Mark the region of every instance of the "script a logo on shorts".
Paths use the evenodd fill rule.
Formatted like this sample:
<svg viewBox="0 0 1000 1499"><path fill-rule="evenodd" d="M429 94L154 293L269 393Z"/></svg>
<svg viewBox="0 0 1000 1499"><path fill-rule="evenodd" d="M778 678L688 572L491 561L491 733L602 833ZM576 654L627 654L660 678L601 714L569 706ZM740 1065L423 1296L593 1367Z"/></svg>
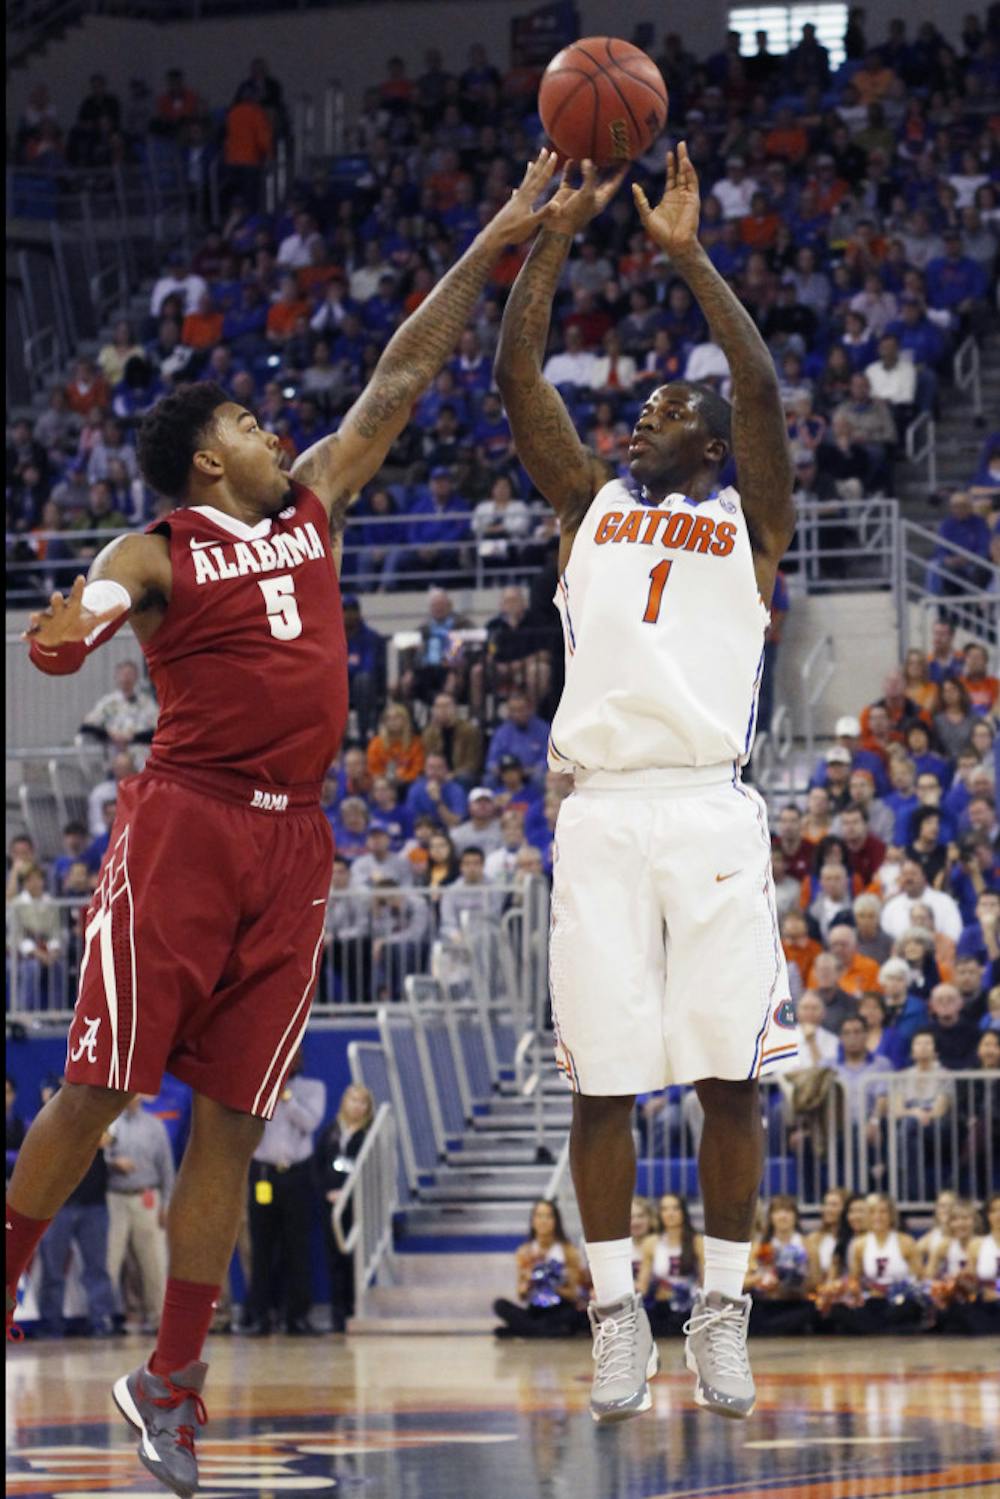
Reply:
<svg viewBox="0 0 1000 1499"><path fill-rule="evenodd" d="M724 496L719 501L721 508L728 513L733 514L737 512L737 505L730 497Z"/></svg>
<svg viewBox="0 0 1000 1499"><path fill-rule="evenodd" d="M794 1007L790 999L784 999L776 1008L773 1014L773 1019L776 1025L782 1028L794 1030L796 1026L796 1021Z"/></svg>
<svg viewBox="0 0 1000 1499"><path fill-rule="evenodd" d="M80 1060L85 1052L88 1063L95 1065L98 1059L96 1053L98 1033L102 1017L92 1019L84 1017L86 1028L76 1047L71 1054L70 1061L75 1062Z"/></svg>
<svg viewBox="0 0 1000 1499"><path fill-rule="evenodd" d="M287 793L276 793L255 788L250 806L258 809L281 812L287 810L289 798Z"/></svg>

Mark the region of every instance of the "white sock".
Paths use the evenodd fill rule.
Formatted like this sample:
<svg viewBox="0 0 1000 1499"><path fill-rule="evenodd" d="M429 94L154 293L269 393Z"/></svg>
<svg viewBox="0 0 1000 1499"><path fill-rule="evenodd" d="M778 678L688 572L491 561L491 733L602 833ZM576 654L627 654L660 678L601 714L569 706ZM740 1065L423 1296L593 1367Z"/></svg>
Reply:
<svg viewBox="0 0 1000 1499"><path fill-rule="evenodd" d="M632 1264L633 1245L630 1236L618 1240L608 1241L586 1242L585 1246L587 1259L594 1287L596 1304L600 1308L618 1302L634 1293L634 1282Z"/></svg>
<svg viewBox="0 0 1000 1499"><path fill-rule="evenodd" d="M704 1293L717 1292L733 1299L742 1298L752 1244L718 1239L705 1235L703 1240L704 1250Z"/></svg>

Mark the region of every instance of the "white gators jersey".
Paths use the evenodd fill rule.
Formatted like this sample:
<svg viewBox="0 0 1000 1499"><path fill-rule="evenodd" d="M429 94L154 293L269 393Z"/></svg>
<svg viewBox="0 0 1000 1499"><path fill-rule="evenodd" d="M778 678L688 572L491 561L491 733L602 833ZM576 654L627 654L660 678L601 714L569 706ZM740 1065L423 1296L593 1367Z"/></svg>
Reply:
<svg viewBox="0 0 1000 1499"><path fill-rule="evenodd" d="M568 565L554 598L562 617L566 656L565 685L551 731L549 761L551 769L625 770L700 766L747 760L753 744L765 633L770 617L757 588L748 530L737 491L729 486L697 505L681 494L671 494L658 503L641 498L617 479L599 490L575 536Z"/></svg>

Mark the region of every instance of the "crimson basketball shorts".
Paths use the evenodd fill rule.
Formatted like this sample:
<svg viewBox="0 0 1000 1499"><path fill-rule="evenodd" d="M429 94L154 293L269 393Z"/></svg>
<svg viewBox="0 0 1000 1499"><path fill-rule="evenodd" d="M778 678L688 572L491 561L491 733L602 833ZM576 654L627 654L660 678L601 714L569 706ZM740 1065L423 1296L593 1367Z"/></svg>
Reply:
<svg viewBox="0 0 1000 1499"><path fill-rule="evenodd" d="M743 1080L776 1074L796 1065L798 1039L775 906L766 808L758 793L734 778L732 765L684 770L577 772L575 791L561 805L555 831L549 960L557 1064L575 1091L596 1095L638 1094L704 1079Z"/></svg>
<svg viewBox="0 0 1000 1499"><path fill-rule="evenodd" d="M212 777L212 790L148 770L119 786L117 814L96 890L83 919L79 992L68 1040L66 1076L70 1082L156 1095L164 1070L224 1106L270 1119L307 1024L322 948L333 853L333 836L312 788L254 788L238 777Z"/></svg>

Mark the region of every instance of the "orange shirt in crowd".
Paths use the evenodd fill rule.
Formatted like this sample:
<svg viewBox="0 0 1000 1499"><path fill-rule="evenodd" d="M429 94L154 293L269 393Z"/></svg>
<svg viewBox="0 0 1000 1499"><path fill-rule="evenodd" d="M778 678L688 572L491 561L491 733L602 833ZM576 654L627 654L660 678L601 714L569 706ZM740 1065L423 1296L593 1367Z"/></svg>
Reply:
<svg viewBox="0 0 1000 1499"><path fill-rule="evenodd" d="M205 314L197 313L188 314L183 320L182 329L182 343L195 350L213 347L222 338L224 317L220 311Z"/></svg>
<svg viewBox="0 0 1000 1499"><path fill-rule="evenodd" d="M807 936L796 942L782 940L782 946L787 963L796 963L805 984L807 974L811 973L816 957L824 950L819 942Z"/></svg>
<svg viewBox="0 0 1000 1499"><path fill-rule="evenodd" d="M808 137L806 131L800 126L791 126L787 128L774 128L766 134L764 142L765 150L768 157L779 157L795 164L804 158L808 150Z"/></svg>
<svg viewBox="0 0 1000 1499"><path fill-rule="evenodd" d="M847 993L857 998L866 991L879 991L879 964L874 960L856 952L850 964L841 974L838 979L838 986ZM814 987L816 980L814 971L811 967L807 981L807 987Z"/></svg>
<svg viewBox="0 0 1000 1499"><path fill-rule="evenodd" d="M291 335L299 318L308 317L310 310L309 303L303 300L289 303L282 300L272 304L268 312L266 324L267 333L277 337L286 337Z"/></svg>
<svg viewBox="0 0 1000 1499"><path fill-rule="evenodd" d="M369 743L367 750L367 765L373 777L386 776L393 770L398 781L409 783L415 780L423 772L424 750L420 735L414 735L408 747L399 742L384 740L381 735L376 735Z"/></svg>
<svg viewBox="0 0 1000 1499"><path fill-rule="evenodd" d="M78 415L85 416L95 407L108 408L111 399L109 387L103 376L97 376L86 388L80 387L74 379L65 388L66 399L70 409Z"/></svg>
<svg viewBox="0 0 1000 1499"><path fill-rule="evenodd" d="M304 295L312 292L319 293L333 280L337 278L343 279L343 269L335 265L311 265L299 270L297 274L297 283L300 290Z"/></svg>
<svg viewBox="0 0 1000 1499"><path fill-rule="evenodd" d="M743 218L740 223L740 232L742 243L753 249L768 249L775 243L781 216L775 213L765 213L760 215L750 215Z"/></svg>
<svg viewBox="0 0 1000 1499"><path fill-rule="evenodd" d="M1000 680L991 676L984 676L976 680L965 678L959 678L968 694L973 708L989 712L995 705L1000 694Z"/></svg>
<svg viewBox="0 0 1000 1499"><path fill-rule="evenodd" d="M273 135L270 121L262 106L251 100L245 100L234 105L226 114L225 123L224 162L230 166L260 167L272 155Z"/></svg>

